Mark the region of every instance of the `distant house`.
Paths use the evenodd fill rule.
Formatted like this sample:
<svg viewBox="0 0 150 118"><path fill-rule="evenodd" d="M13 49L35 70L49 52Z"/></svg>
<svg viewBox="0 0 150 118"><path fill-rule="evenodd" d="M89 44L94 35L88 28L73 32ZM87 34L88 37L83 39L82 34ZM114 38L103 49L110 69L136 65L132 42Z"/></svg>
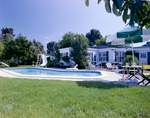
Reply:
<svg viewBox="0 0 150 118"><path fill-rule="evenodd" d="M88 49L88 56L87 56L89 61L93 61L95 65L96 64L97 64L101 62L105 62L103 63L109 62L113 63L114 62L119 63L123 63L123 59L125 58L125 52L133 49L130 47L121 46L119 47L112 47L101 45L102 46L98 46L94 45L96 46L90 46ZM134 51L135 50L137 54L139 59L140 65L145 64L150 64L150 47L148 46L143 46L141 47L134 47ZM70 56L70 53L71 47L67 47L69 48L63 48L59 49L61 57L61 61L63 56Z"/></svg>

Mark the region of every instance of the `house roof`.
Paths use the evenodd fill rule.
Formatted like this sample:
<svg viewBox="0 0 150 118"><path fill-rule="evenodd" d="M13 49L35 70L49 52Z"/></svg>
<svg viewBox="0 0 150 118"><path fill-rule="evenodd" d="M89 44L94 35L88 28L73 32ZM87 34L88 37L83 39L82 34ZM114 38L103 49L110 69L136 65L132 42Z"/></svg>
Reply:
<svg viewBox="0 0 150 118"><path fill-rule="evenodd" d="M90 46L89 48L99 49L110 48L132 48L128 46L123 46L113 47L102 45L98 46L94 45L95 46Z"/></svg>
<svg viewBox="0 0 150 118"><path fill-rule="evenodd" d="M99 49L108 48L113 48L108 46L102 45L98 46L94 45L95 46L90 46L89 48Z"/></svg>

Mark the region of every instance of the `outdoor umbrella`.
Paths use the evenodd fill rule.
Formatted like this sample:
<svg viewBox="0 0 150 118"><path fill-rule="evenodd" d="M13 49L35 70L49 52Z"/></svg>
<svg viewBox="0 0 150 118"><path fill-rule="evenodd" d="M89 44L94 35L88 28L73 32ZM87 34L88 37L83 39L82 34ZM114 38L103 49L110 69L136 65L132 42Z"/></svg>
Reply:
<svg viewBox="0 0 150 118"><path fill-rule="evenodd" d="M139 27L135 26L134 28L132 27L126 27L122 30L106 38L106 43L110 43L112 45L121 45L128 44L132 44L132 50L133 62L135 65L134 60L133 47L133 43L145 42L146 41L150 40L150 31L145 29L140 29Z"/></svg>

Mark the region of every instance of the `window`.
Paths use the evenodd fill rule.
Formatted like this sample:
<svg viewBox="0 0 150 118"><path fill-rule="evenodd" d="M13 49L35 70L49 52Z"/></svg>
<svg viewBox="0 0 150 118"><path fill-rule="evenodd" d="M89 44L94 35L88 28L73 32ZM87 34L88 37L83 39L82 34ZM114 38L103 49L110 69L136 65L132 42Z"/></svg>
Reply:
<svg viewBox="0 0 150 118"><path fill-rule="evenodd" d="M99 52L99 61L106 61L106 52Z"/></svg>
<svg viewBox="0 0 150 118"><path fill-rule="evenodd" d="M93 53L88 53L88 57L87 55L88 60L93 61Z"/></svg>
<svg viewBox="0 0 150 118"><path fill-rule="evenodd" d="M124 52L117 52L116 50L115 57L115 61L118 62L123 62L123 58L125 54Z"/></svg>
<svg viewBox="0 0 150 118"><path fill-rule="evenodd" d="M141 58L146 58L146 53L141 53Z"/></svg>

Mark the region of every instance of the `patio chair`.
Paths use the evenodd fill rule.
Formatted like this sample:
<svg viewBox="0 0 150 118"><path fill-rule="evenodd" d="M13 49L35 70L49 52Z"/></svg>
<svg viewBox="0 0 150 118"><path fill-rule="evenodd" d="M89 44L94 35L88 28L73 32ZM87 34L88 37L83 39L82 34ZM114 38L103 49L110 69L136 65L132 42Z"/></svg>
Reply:
<svg viewBox="0 0 150 118"><path fill-rule="evenodd" d="M108 62L107 64L106 62L107 69L109 69L113 70L117 68L117 67Z"/></svg>
<svg viewBox="0 0 150 118"><path fill-rule="evenodd" d="M78 70L77 66L78 68L78 64L77 64L72 68L66 68L66 70Z"/></svg>
<svg viewBox="0 0 150 118"><path fill-rule="evenodd" d="M127 77L129 80L133 77L138 78L136 79L140 79L136 76L134 75L138 73L138 70L136 69L130 69L128 70L129 74ZM126 66L129 66L129 63L126 63ZM135 66L137 66L137 63L135 61ZM134 66L134 63L132 63L132 66ZM135 70L135 74L134 72Z"/></svg>
<svg viewBox="0 0 150 118"><path fill-rule="evenodd" d="M142 73L140 74L142 77L142 82L141 80L138 84L142 83L143 82L144 84L144 81L148 81L147 82L145 85L145 86L149 84L150 82L150 72L143 72L146 70L150 70L150 65L144 65L143 63L142 68Z"/></svg>
<svg viewBox="0 0 150 118"><path fill-rule="evenodd" d="M96 68L95 65L94 65L90 62L88 62L89 68L91 70Z"/></svg>

